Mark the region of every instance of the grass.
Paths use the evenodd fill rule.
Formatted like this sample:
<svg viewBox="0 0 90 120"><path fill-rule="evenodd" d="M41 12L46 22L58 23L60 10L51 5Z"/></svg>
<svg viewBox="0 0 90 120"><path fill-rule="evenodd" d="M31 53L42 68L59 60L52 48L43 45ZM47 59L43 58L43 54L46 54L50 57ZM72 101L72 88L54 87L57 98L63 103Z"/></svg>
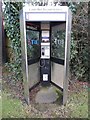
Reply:
<svg viewBox="0 0 90 120"><path fill-rule="evenodd" d="M86 104L81 104L83 105L76 105L74 109L73 110L72 115L71 113L73 119L75 117L78 118L88 118L88 108Z"/></svg>
<svg viewBox="0 0 90 120"><path fill-rule="evenodd" d="M2 94L2 118L20 118L24 117L24 113L22 104L20 100L16 99L11 97L9 93L6 93L6 91L3 91Z"/></svg>
<svg viewBox="0 0 90 120"><path fill-rule="evenodd" d="M88 118L88 91L86 90L82 91L84 92L75 93L70 96L69 103L66 105L70 105L69 108L71 111L70 115L69 116L69 117L74 118Z"/></svg>

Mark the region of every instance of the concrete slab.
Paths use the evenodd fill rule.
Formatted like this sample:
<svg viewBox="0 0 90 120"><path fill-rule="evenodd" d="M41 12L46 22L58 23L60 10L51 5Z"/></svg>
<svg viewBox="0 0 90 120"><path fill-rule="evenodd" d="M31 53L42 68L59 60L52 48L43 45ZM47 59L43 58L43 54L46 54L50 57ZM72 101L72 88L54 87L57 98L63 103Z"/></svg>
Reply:
<svg viewBox="0 0 90 120"><path fill-rule="evenodd" d="M37 94L35 99L36 103L51 103L56 101L58 97L58 93L57 95L55 88L51 86L49 87L42 87L41 89Z"/></svg>

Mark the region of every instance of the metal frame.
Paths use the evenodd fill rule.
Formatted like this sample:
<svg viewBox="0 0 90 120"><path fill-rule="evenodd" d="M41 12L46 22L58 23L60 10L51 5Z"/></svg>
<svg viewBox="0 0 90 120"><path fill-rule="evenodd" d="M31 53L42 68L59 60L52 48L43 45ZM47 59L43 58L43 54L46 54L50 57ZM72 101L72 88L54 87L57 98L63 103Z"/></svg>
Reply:
<svg viewBox="0 0 90 120"><path fill-rule="evenodd" d="M21 11L20 16L20 27L21 33L20 31L21 35L21 44L22 58L22 67L23 77L24 89L24 93L25 99L28 104L30 103L29 95L29 91L28 78L28 67L27 54L27 47L26 38L26 34L25 30L26 32L25 18L25 13L22 9Z"/></svg>
<svg viewBox="0 0 90 120"><path fill-rule="evenodd" d="M63 104L65 104L67 100L68 92L68 83L69 69L69 65L70 49L70 39L71 23L72 20L71 15L72 17L71 12L67 6L57 6L59 7L51 6L38 6L40 7L36 6L31 6L29 7L24 7L20 14L20 23L21 33L21 37L22 53L22 57L23 59L22 64L24 84L24 88L25 98L28 104L30 103L29 94L29 87L28 82L29 84L28 71L28 67L27 54L27 50L26 35L26 28L25 21L27 21L25 18L25 14L28 13L32 15L33 14L38 14L36 13L43 15L43 19L41 21L41 17L39 21L39 19L31 19L31 20L29 19L28 21L37 21L42 22L44 21L44 14L52 13L59 14L65 13L66 29L65 47L65 57L64 72L63 88ZM53 19L49 20L51 19L47 20L49 19L45 20L46 21L50 22L51 21L63 21L61 20Z"/></svg>
<svg viewBox="0 0 90 120"><path fill-rule="evenodd" d="M65 73L64 71L64 77L63 90L63 104L65 104L67 100L68 94L68 86L69 72L69 68L70 54L70 44L71 34L70 36L71 32L71 23L72 19L71 10L70 12L69 7L67 13L66 26L66 39L65 43L66 41L65 46L65 64L64 69Z"/></svg>

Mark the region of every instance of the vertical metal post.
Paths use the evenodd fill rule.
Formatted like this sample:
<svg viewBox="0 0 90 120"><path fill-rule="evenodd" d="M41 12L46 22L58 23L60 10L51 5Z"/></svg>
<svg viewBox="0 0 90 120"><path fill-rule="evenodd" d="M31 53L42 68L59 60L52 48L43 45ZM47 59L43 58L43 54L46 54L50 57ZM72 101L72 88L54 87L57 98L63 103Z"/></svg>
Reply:
<svg viewBox="0 0 90 120"><path fill-rule="evenodd" d="M68 9L70 8L68 8L66 20L66 34L65 47L65 61L64 74L64 79L63 92L63 104L66 104L68 96L68 86L69 72L69 66L70 52L70 36L71 32L70 34L71 30L71 11Z"/></svg>
<svg viewBox="0 0 90 120"><path fill-rule="evenodd" d="M26 30L25 17L25 13L22 9L20 17L20 23L21 37L21 44L22 58L22 64L23 78L24 91L24 95L25 99L28 104L30 103L29 93L29 89L28 78L28 67L27 54L27 48L26 35Z"/></svg>

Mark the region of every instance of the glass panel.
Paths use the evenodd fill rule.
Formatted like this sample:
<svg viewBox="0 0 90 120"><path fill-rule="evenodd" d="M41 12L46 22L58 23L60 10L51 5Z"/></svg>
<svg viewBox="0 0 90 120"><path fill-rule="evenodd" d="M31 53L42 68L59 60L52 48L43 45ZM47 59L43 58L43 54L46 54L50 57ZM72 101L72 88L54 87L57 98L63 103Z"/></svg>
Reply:
<svg viewBox="0 0 90 120"><path fill-rule="evenodd" d="M63 88L63 84L64 76L64 66L56 63L55 62L51 62L51 79L53 83L54 83L61 88Z"/></svg>
<svg viewBox="0 0 90 120"><path fill-rule="evenodd" d="M52 27L51 40L51 56L59 59L64 59L65 57L65 23L63 23L63 24Z"/></svg>
<svg viewBox="0 0 90 120"><path fill-rule="evenodd" d="M39 35L39 31L27 29L26 32L27 46L27 52L28 60L33 59L40 57L40 46Z"/></svg>
<svg viewBox="0 0 90 120"><path fill-rule="evenodd" d="M36 63L35 63L31 65L28 66L29 74L28 73L29 83L28 81L29 88L31 88L35 85L40 81L40 68L39 70L40 66L39 68L39 62L38 62Z"/></svg>

